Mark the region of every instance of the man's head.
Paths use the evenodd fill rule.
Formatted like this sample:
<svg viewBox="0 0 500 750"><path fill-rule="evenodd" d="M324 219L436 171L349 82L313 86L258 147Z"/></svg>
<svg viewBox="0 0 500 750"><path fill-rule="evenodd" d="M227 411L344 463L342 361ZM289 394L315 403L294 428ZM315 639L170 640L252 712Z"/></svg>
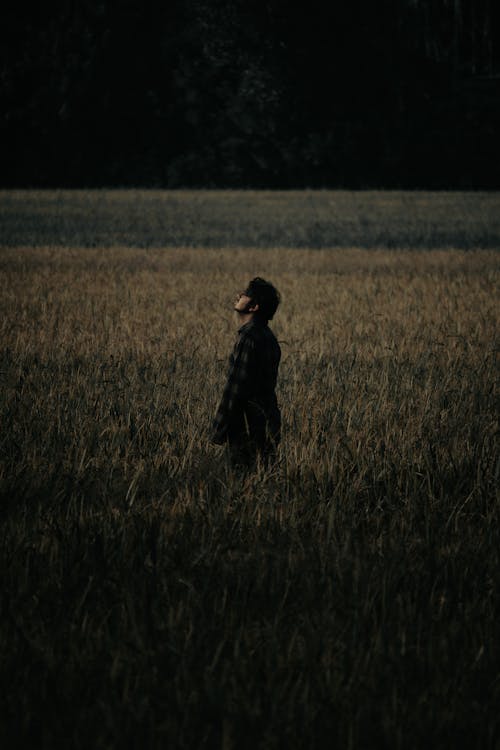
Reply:
<svg viewBox="0 0 500 750"><path fill-rule="evenodd" d="M235 310L241 317L251 315L257 317L266 322L272 319L280 302L280 295L276 288L270 283L259 277L255 277L250 282L245 290L238 297L235 306Z"/></svg>

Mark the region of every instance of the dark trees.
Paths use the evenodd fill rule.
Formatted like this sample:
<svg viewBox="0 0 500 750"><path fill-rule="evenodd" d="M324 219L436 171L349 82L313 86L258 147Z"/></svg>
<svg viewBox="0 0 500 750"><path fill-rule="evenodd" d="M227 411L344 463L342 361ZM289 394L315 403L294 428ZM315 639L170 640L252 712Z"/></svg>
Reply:
<svg viewBox="0 0 500 750"><path fill-rule="evenodd" d="M330 4L314 0L299 6L284 0L170 0L162 6L147 0L56 0L21 17L18 10L6 9L1 34L1 172L3 185L283 186L498 186L500 99L499 9L488 0L354 0Z"/></svg>

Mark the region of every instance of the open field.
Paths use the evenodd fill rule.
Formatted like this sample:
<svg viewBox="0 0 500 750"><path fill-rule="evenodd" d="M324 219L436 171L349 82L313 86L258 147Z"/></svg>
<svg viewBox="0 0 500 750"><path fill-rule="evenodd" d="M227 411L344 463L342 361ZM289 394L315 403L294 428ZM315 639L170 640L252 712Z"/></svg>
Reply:
<svg viewBox="0 0 500 750"><path fill-rule="evenodd" d="M396 194L397 209L387 209L388 194L295 193L277 213L269 209L272 194L241 194L251 208L235 228L230 193L165 195L170 230L160 235L161 193L137 193L138 208L153 200L155 207L136 226L129 213L134 193L106 193L114 217L108 221L98 193L1 193L0 324L1 700L2 746L201 748L495 748L500 741L500 641L498 637L500 569L496 367L500 264L493 240L500 235L499 195L445 196L448 213L430 194ZM222 449L207 444L207 431L217 403L234 334L231 305L236 290L257 273L274 281L284 300L272 324L283 350L278 394L285 424L279 464L271 472L240 476L228 470ZM328 243L307 237L298 208L327 222L327 201L342 200L338 247L329 228ZM278 226L287 217L285 240L278 243ZM176 222L183 243L172 244ZM94 226L88 207L102 212ZM195 221L200 202L211 207ZM372 218L363 227L359 206Z"/></svg>
<svg viewBox="0 0 500 750"><path fill-rule="evenodd" d="M47 191L0 191L0 246L128 247L271 248L319 248L332 247L435 249L498 249L500 245L500 193L485 192L323 191L161 191L147 190Z"/></svg>

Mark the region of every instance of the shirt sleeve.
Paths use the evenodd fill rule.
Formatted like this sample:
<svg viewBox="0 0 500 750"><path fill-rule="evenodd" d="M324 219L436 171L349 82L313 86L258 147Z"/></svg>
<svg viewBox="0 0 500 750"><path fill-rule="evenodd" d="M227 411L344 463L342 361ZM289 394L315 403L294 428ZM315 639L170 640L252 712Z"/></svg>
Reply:
<svg viewBox="0 0 500 750"><path fill-rule="evenodd" d="M222 396L213 424L212 443L221 444L227 441L229 429L241 420L244 403L251 394L252 382L252 369L254 362L254 341L248 336L242 336L236 345L231 361L226 384Z"/></svg>

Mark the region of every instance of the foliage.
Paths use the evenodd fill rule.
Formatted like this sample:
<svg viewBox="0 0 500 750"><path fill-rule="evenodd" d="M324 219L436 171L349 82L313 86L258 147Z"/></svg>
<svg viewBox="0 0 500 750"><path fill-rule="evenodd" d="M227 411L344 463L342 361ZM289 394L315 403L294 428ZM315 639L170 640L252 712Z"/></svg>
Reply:
<svg viewBox="0 0 500 750"><path fill-rule="evenodd" d="M247 3L242 0L175 0L161 4L130 0L125 3L57 0L42 10L8 7L0 33L2 186L49 186L272 187L335 186L360 187L498 187L499 70L498 11L485 0L432 0L397 0L326 3L315 0L306 7L278 0Z"/></svg>

